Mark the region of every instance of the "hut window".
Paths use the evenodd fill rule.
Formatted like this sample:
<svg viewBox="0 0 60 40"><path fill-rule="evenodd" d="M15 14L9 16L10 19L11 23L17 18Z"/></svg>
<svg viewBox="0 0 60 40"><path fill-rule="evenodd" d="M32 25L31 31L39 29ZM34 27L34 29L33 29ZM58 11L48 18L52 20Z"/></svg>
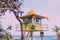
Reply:
<svg viewBox="0 0 60 40"><path fill-rule="evenodd" d="M36 17L36 22L37 24L41 24L41 19L37 18Z"/></svg>

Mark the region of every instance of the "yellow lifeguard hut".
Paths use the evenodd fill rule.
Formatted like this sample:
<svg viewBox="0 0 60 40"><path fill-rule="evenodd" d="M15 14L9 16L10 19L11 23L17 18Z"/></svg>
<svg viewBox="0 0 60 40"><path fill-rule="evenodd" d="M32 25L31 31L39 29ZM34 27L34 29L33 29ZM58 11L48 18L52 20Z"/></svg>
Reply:
<svg viewBox="0 0 60 40"><path fill-rule="evenodd" d="M25 30L25 31L30 31L31 29L30 29L30 24L34 24L35 26L34 30L39 31L42 30L42 23L41 23L41 19L44 19L47 18L47 17L39 15L34 12L34 10L30 10L26 15L20 17L22 19L25 20L26 18L29 19L29 21L30 23L27 26L26 28L23 26L23 30ZM24 24L23 25L24 25Z"/></svg>
<svg viewBox="0 0 60 40"><path fill-rule="evenodd" d="M39 15L34 12L34 10L30 10L26 15L20 17L23 21L22 27L23 29L22 33L23 31L24 39L28 40L26 39L28 38L29 39L31 36L31 40L33 40L33 35L34 31L40 32L40 36L42 40L44 39L42 37L44 36L44 32L42 32L46 30L43 30L42 23L42 19L48 18L47 17ZM25 20L28 19L29 21L30 22L26 25L24 22L24 20ZM33 26L30 25L34 25L34 29ZM28 21L27 20L27 22L28 22ZM32 30L32 28L33 28L33 29ZM28 33L27 34L27 32L28 32Z"/></svg>

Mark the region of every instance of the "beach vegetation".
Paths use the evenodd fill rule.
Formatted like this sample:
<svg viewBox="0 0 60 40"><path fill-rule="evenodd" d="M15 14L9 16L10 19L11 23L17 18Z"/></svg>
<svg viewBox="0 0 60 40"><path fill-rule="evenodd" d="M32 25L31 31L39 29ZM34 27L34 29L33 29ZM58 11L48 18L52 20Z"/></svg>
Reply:
<svg viewBox="0 0 60 40"><path fill-rule="evenodd" d="M59 40L59 33L60 27L55 25L55 28L54 26L53 31L55 31L57 35L57 40Z"/></svg>
<svg viewBox="0 0 60 40"><path fill-rule="evenodd" d="M3 37L4 40L9 40L13 37L12 36L11 34L6 32Z"/></svg>
<svg viewBox="0 0 60 40"><path fill-rule="evenodd" d="M11 13L12 11L14 15L19 22L21 27L21 40L24 40L23 32L22 29L23 31L22 25L22 21L20 19L19 13L20 15L24 12L19 9L22 7L19 7L23 4L23 0L0 0L0 16L6 15L5 14L5 13L8 9Z"/></svg>

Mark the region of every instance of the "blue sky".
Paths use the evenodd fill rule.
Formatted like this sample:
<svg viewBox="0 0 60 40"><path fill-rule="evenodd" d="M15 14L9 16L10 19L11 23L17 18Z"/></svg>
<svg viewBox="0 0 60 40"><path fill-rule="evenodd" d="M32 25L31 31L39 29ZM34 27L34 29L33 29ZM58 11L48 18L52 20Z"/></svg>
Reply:
<svg viewBox="0 0 60 40"><path fill-rule="evenodd" d="M21 8L24 12L24 14L28 13L32 8L36 13L40 15L46 16L50 19L47 21L46 19L44 23L47 24L48 24L49 30L49 31L44 33L49 35L49 33L50 31L50 34L56 34L50 30L55 26L55 25L60 26L60 0L26 0L28 1L24 0L23 4ZM6 12L6 14L7 15L3 16L2 24L4 29L6 29L8 25L12 25L13 26L13 30L9 31L13 33L11 34L16 34L14 33L19 34L21 33L19 32L14 31L16 27L16 24L20 24L19 23L16 19L12 12ZM10 15L10 13L11 13L11 14ZM8 17L7 18L7 16L8 16ZM36 34L37 34L37 33L36 32Z"/></svg>
<svg viewBox="0 0 60 40"><path fill-rule="evenodd" d="M49 21L42 22L45 24L48 24L49 29L49 32L52 34L55 34L51 32L50 31L52 31L52 29L55 25L60 26L60 18L59 20L60 16L60 0L26 0L28 1L24 0L23 7L24 12L26 13L32 9L38 14L40 15L47 16L49 19ZM47 31L46 34L49 34Z"/></svg>
<svg viewBox="0 0 60 40"><path fill-rule="evenodd" d="M59 24L60 22L60 18L59 20L60 14L60 0L26 0L28 1L24 0L23 9L25 12L26 13L31 9L35 10L36 13L42 15L47 16L52 24L51 20L52 22L53 20L53 25L57 25L60 26Z"/></svg>

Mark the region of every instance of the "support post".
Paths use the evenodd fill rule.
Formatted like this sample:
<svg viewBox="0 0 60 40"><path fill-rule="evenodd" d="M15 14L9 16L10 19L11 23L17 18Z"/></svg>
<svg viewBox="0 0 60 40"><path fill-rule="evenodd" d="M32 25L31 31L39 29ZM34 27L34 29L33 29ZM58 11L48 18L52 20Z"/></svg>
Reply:
<svg viewBox="0 0 60 40"><path fill-rule="evenodd" d="M43 30L42 32L41 30L40 33L41 40L43 40L44 34Z"/></svg>
<svg viewBox="0 0 60 40"><path fill-rule="evenodd" d="M31 40L33 40L33 31L31 31L30 36L31 36Z"/></svg>

